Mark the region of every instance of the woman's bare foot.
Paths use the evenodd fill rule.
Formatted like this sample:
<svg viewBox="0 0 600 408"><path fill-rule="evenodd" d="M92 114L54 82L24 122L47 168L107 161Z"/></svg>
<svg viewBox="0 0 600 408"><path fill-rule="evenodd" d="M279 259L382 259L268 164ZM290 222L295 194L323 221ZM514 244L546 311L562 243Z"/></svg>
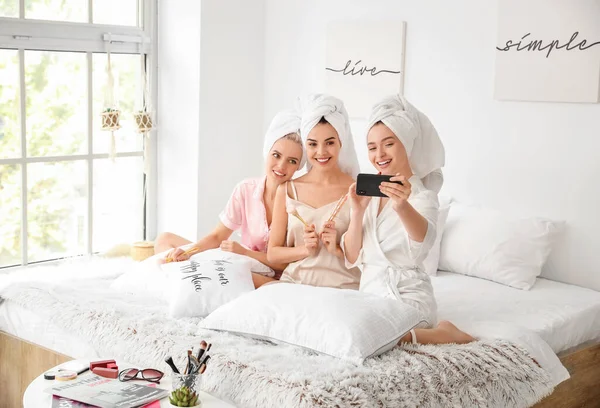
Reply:
<svg viewBox="0 0 600 408"><path fill-rule="evenodd" d="M475 341L475 338L464 332L458 329L455 325L448 321L441 321L438 326L435 330L440 333L440 338L444 340L443 343L450 343L463 344Z"/></svg>
<svg viewBox="0 0 600 408"><path fill-rule="evenodd" d="M448 344L452 343L459 344L463 344L475 341L475 338L464 332L458 329L455 325L448 321L441 321L437 327L433 329L415 329L416 342L420 344ZM412 338L409 332L399 341L399 344L406 343L410 343Z"/></svg>

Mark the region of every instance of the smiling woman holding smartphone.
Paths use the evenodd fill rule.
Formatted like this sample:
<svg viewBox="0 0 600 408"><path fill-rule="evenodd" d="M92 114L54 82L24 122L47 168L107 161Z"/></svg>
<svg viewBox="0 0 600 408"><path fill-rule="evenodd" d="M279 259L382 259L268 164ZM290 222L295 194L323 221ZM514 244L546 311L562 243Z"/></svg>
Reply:
<svg viewBox="0 0 600 408"><path fill-rule="evenodd" d="M352 210L350 224L341 241L348 267L360 267L362 274L360 284L361 291L399 300L417 309L427 323L428 329L413 329L400 342L439 343L462 343L472 341L472 337L461 331L449 322L442 322L433 329L437 322L437 308L430 279L425 272L422 264L435 240L438 205L437 192L427 189L421 180L443 166L445 154L443 146L435 129L427 117L410 104L404 97L398 95L384 99L374 107L369 120L367 142L370 161L381 175L391 176L388 181L382 181L377 187L381 194L370 193L372 197L357 194L356 183L349 187L349 196ZM359 189L361 194L367 193L369 182Z"/></svg>

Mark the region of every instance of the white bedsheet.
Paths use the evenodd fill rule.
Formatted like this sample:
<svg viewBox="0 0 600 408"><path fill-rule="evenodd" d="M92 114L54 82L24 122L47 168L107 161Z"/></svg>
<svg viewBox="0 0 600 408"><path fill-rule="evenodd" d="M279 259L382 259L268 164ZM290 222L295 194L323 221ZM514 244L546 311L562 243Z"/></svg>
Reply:
<svg viewBox="0 0 600 408"><path fill-rule="evenodd" d="M600 342L600 292L580 287L539 278L533 288L528 291L520 290L482 279L446 272L438 272L437 277L431 277L438 305L438 320L448 320L454 323L460 328L468 332L474 327L481 327L481 323L500 322L515 325L529 329L537 334L548 343L556 354L587 342Z"/></svg>
<svg viewBox="0 0 600 408"><path fill-rule="evenodd" d="M22 339L68 356L78 359L102 358L87 341L79 339L26 308L14 303L0 300L0 330ZM128 257L107 259L94 256L88 257L81 256L57 262L42 263L34 266L22 267L0 273L0 288L11 283L23 281L32 281L54 283L103 278L107 286L119 276L137 263Z"/></svg>
<svg viewBox="0 0 600 408"><path fill-rule="evenodd" d="M76 359L88 359L101 358L94 348L85 341L71 335L42 317L37 315L33 312L13 302L2 302L0 305L0 330L19 338Z"/></svg>

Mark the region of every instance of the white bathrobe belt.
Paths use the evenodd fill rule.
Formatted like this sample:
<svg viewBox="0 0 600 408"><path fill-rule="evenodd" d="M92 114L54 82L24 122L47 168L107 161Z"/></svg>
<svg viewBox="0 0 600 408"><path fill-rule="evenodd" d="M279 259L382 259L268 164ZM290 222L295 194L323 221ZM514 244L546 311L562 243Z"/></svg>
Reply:
<svg viewBox="0 0 600 408"><path fill-rule="evenodd" d="M387 273L385 279L386 285L388 289L392 293L393 293L399 300L401 296L398 290L397 285L392 283L390 279L392 273L400 273L409 271L413 272L414 271L418 272L422 269L417 265L410 267L394 267L387 264L386 269Z"/></svg>

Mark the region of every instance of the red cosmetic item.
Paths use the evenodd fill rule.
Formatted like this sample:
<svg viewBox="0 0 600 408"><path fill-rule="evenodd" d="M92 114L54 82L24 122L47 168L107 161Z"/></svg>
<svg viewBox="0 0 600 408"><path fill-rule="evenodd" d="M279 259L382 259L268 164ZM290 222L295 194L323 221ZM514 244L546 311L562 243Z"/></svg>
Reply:
<svg viewBox="0 0 600 408"><path fill-rule="evenodd" d="M112 369L100 367L95 367L92 371L93 373L103 377L115 379L118 377L118 370L116 369Z"/></svg>
<svg viewBox="0 0 600 408"><path fill-rule="evenodd" d="M116 364L115 360L110 359L112 360L105 360L90 362L90 370L92 370L97 367L107 368L109 364Z"/></svg>

